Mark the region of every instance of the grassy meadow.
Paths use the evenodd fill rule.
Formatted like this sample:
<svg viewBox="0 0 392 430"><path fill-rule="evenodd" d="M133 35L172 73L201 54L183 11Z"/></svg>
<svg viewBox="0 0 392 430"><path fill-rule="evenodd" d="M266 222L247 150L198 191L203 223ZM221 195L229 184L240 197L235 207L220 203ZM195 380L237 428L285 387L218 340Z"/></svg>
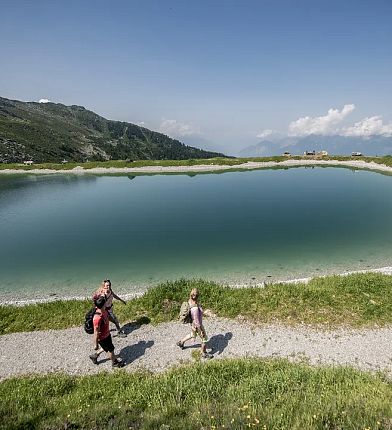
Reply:
<svg viewBox="0 0 392 430"><path fill-rule="evenodd" d="M121 371L110 374L105 373L92 376L75 377L58 374L10 379L1 383L2 399L0 403L0 428L9 429L168 429L285 429L290 430L299 429L390 429L392 425L392 384L382 375L372 375L345 367L336 368L322 367L313 368L305 364L292 364L285 360L240 359L236 360L218 360L203 364L198 363L177 368L161 374L151 374L146 372L128 373Z"/></svg>
<svg viewBox="0 0 392 430"><path fill-rule="evenodd" d="M380 326L392 323L392 276L375 273L345 275L315 278L307 284L271 284L263 288L231 288L211 282L200 280L181 280L163 283L147 291L143 296L129 300L127 304L116 303L116 313L122 322L141 319L150 321L154 324L177 319L181 303L187 298L190 290L195 287L201 290L201 301L204 307L221 317L234 318L238 317L257 323L272 323L277 322L290 325L305 324L328 328L343 326L351 327ZM0 306L0 334L49 329L61 329L83 324L84 315L91 306L91 300L62 300L54 302L35 304L20 307L9 305Z"/></svg>

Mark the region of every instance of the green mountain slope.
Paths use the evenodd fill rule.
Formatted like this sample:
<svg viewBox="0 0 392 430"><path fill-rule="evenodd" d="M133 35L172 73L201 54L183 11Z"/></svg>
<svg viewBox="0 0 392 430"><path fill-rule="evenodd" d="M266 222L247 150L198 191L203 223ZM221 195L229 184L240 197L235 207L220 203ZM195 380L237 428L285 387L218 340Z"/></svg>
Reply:
<svg viewBox="0 0 392 430"><path fill-rule="evenodd" d="M96 160L100 161L114 159L171 159L210 158L224 155L206 151L185 145L178 141L167 136L130 123L108 120L80 106L66 106L61 104L49 103L21 102L0 97L0 161L5 163L18 162L31 159L35 162L58 162L62 160L77 161Z"/></svg>

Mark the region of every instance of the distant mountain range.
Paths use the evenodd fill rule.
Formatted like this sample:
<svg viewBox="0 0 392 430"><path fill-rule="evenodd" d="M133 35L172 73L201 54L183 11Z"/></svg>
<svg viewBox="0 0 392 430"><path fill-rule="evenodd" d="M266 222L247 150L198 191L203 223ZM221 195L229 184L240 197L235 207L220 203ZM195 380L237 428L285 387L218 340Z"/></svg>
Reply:
<svg viewBox="0 0 392 430"><path fill-rule="evenodd" d="M185 145L179 141L162 134L131 123L108 120L80 106L66 106L62 104L52 103L21 102L0 97L0 162L6 163L30 160L37 162L59 162L63 160L76 161L96 160L101 161L113 159L154 159L158 160L171 159L211 158L225 155L219 153L208 151Z"/></svg>
<svg viewBox="0 0 392 430"><path fill-rule="evenodd" d="M293 137L282 138L274 141L270 140L265 140L260 142L255 145L247 147L240 151L239 156L244 157L259 157L264 156L279 155L286 151L294 155L301 155L306 151L319 151L324 150L333 155L351 155L352 152L361 152L365 155L373 156L378 155L380 156L392 154L392 137L374 136L367 138L336 136L328 136L313 135L302 138L291 138Z"/></svg>

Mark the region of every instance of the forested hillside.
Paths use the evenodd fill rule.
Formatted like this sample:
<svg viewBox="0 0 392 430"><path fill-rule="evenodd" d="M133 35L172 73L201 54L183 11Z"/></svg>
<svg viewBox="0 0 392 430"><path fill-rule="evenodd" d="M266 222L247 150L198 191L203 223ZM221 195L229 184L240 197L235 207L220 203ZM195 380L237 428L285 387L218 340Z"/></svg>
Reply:
<svg viewBox="0 0 392 430"><path fill-rule="evenodd" d="M162 134L131 123L108 120L80 106L66 106L62 104L50 103L22 102L0 97L0 162L7 163L29 160L36 162L58 162L63 160L80 162L97 160L126 159L136 160L140 159L173 160L197 158L210 158L224 155L206 151L185 145L179 141Z"/></svg>

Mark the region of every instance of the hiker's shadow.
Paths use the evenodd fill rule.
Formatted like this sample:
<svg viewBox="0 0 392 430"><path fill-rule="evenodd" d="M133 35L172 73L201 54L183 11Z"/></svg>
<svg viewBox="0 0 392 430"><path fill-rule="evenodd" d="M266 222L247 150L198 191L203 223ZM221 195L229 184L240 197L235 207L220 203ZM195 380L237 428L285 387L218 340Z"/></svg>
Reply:
<svg viewBox="0 0 392 430"><path fill-rule="evenodd" d="M154 341L150 340L151 341L140 341L136 344L133 345L129 345L121 349L119 355L126 365L130 364L138 358L144 355L146 350L146 349L150 348L154 345Z"/></svg>
<svg viewBox="0 0 392 430"><path fill-rule="evenodd" d="M232 332L227 332L225 335L221 334L212 336L209 341L208 344L211 349L212 347L212 353L216 353L219 355L223 352L226 347L228 346L229 340L231 340L233 336Z"/></svg>
<svg viewBox="0 0 392 430"><path fill-rule="evenodd" d="M150 323L150 319L146 316L144 316L132 322L130 322L122 326L121 330L127 335L138 329L143 325L148 324Z"/></svg>

